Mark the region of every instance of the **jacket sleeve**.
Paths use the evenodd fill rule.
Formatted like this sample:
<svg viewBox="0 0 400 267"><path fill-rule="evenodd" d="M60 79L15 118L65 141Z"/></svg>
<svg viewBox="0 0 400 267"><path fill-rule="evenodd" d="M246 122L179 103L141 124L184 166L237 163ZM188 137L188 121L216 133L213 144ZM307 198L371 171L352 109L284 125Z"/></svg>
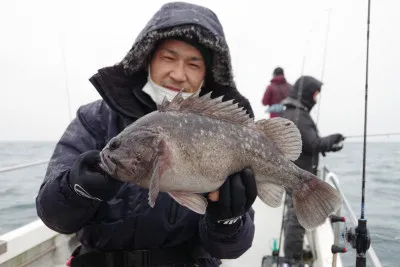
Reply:
<svg viewBox="0 0 400 267"><path fill-rule="evenodd" d="M312 120L306 116L301 112L299 115L299 121L298 126L302 139L303 148L301 149L305 152L311 153L319 151L318 150L320 139L317 132L316 127Z"/></svg>
<svg viewBox="0 0 400 267"><path fill-rule="evenodd" d="M266 106L267 105L271 105L272 95L272 90L271 86L268 86L265 92L262 100L262 104Z"/></svg>
<svg viewBox="0 0 400 267"><path fill-rule="evenodd" d="M47 168L47 171L43 182L40 187L36 200L37 213L39 217L49 228L61 233L68 234L79 231L82 227L90 221L100 202L97 200L88 199L78 195L72 190L67 180L69 170L78 156L85 151L96 149L100 149L98 142L96 142L94 127L90 127L88 122L84 117L90 113L96 113L95 107L82 106L77 113L77 118L74 119L67 128L56 146Z"/></svg>
<svg viewBox="0 0 400 267"><path fill-rule="evenodd" d="M254 210L251 208L243 217L241 224L237 230L233 234L227 235L223 233L216 231L209 226L204 218L200 220L199 231L200 240L206 251L216 258L221 259L235 259L239 257L247 251L251 246L253 241L255 229L254 222Z"/></svg>
<svg viewBox="0 0 400 267"><path fill-rule="evenodd" d="M330 150L332 146L331 137L332 136L322 137L319 136L315 124L309 116L309 115L305 116L300 115L301 119L299 121L299 128L302 138L303 147L303 151L310 153L318 153L331 151Z"/></svg>

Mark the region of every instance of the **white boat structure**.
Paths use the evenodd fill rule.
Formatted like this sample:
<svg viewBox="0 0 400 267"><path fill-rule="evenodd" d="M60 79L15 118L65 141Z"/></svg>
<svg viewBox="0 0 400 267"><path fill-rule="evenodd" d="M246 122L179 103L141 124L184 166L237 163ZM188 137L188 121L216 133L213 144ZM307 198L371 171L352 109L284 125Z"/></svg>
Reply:
<svg viewBox="0 0 400 267"><path fill-rule="evenodd" d="M0 236L0 267L57 267L66 266L66 262L73 250L77 246L78 241L74 235L65 235L55 232L44 225L40 219ZM255 219L256 230L253 245L246 253L239 258L234 260L224 260L222 266L225 267L237 267L258 266L267 267L262 262L263 257L272 255L272 243L274 239L279 239L281 229L283 206L276 208L270 208L257 199L253 206L256 212ZM312 253L312 260L308 265L314 267L342 267L343 265L340 254L331 254L331 245L336 244L340 234L338 228L327 219L325 223L315 230L306 234L305 246L309 247ZM339 212L345 210L349 215L349 219L353 225L357 225L357 219L348 202L340 186L338 177L325 166L319 172L320 178L326 181L335 187L340 193L343 200L343 204ZM367 263L374 267L383 267L372 246L367 250ZM0 173L26 168L47 163L46 160L28 164L15 166L8 168L0 169ZM281 257L283 249L281 248Z"/></svg>

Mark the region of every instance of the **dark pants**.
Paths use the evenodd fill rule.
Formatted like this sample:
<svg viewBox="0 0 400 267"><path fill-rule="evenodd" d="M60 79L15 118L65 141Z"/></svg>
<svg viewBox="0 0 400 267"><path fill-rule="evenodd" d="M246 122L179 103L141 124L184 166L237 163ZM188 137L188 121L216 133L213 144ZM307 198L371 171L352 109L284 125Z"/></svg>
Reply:
<svg viewBox="0 0 400 267"><path fill-rule="evenodd" d="M297 219L293 205L292 197L288 194L286 196L286 211L284 219L284 254L285 262L290 263L298 263L302 260L303 244L305 230L300 224Z"/></svg>

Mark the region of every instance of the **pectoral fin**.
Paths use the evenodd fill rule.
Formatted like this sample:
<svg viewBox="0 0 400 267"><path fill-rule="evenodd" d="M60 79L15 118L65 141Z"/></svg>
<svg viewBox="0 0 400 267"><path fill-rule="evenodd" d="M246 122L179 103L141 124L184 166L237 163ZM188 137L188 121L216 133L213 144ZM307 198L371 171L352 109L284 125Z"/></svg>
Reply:
<svg viewBox="0 0 400 267"><path fill-rule="evenodd" d="M171 153L165 140L161 140L159 144L158 151L158 155L154 161L153 166L153 173L150 181L149 188L149 195L148 197L150 207L154 207L156 199L160 191L160 179L162 179L162 176L166 169L170 167L171 163Z"/></svg>
<svg viewBox="0 0 400 267"><path fill-rule="evenodd" d="M280 206L282 202L282 198L285 191L283 187L282 186L265 182L267 183L257 184L258 196L264 203L270 206L275 208Z"/></svg>
<svg viewBox="0 0 400 267"><path fill-rule="evenodd" d="M159 163L156 163L156 168L154 168L152 177L150 181L149 190L149 197L148 195L149 205L152 207L154 207L156 199L159 193L159 189L160 177L159 172L157 167ZM157 160L156 158L157 161L158 162L158 158Z"/></svg>
<svg viewBox="0 0 400 267"><path fill-rule="evenodd" d="M201 195L193 193L180 192L174 191L176 192L168 192L169 195L176 201L181 205L186 207L195 212L200 214L204 214L205 213L208 202L207 202L206 198Z"/></svg>

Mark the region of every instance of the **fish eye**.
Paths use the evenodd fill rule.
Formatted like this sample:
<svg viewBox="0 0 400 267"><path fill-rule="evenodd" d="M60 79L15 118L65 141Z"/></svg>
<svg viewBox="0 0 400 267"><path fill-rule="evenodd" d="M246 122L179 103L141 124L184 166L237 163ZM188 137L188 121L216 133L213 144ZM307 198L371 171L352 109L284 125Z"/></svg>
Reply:
<svg viewBox="0 0 400 267"><path fill-rule="evenodd" d="M113 139L110 143L109 147L110 151L112 151L118 149L120 147L120 143L121 144L119 139Z"/></svg>

